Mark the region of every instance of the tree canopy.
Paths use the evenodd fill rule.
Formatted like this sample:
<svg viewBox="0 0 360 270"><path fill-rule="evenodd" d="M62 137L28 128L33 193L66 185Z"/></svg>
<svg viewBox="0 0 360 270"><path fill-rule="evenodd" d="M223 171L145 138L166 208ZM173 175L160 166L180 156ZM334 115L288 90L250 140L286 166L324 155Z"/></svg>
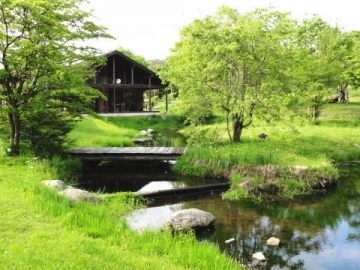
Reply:
<svg viewBox="0 0 360 270"><path fill-rule="evenodd" d="M357 59L356 50L359 39L353 34L342 32L339 28L331 26L316 16L300 23L290 17L290 14L276 11L272 9L259 9L243 14L232 8L223 6L213 15L198 19L182 29L180 37L167 60L167 65L161 72L162 78L177 85L180 90L180 97L185 105L190 122L196 123L205 116L214 112L223 112L227 117L229 138L235 142L240 141L243 129L251 125L255 115L262 118L279 117L290 110L295 111L316 96L333 91L344 83L350 84L356 80L350 76L357 77L355 65Z"/></svg>
<svg viewBox="0 0 360 270"><path fill-rule="evenodd" d="M99 26L92 22L90 11L84 10L84 0L0 0L0 98L5 106L0 109L7 114L10 130L10 150L14 153L18 153L20 149L20 141L23 123L29 114L54 108L60 113L60 108L66 107L70 114L86 110L90 105L95 97L99 96L99 92L86 86L85 80L94 74L92 68L103 59L98 57L99 53L96 49L88 45L90 39L110 38L104 27Z"/></svg>

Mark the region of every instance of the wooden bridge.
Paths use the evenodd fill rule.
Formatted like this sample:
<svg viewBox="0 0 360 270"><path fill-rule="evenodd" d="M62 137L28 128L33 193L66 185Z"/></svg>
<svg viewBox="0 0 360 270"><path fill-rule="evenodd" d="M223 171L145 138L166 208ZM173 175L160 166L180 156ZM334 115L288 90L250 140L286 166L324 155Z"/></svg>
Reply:
<svg viewBox="0 0 360 270"><path fill-rule="evenodd" d="M66 152L71 155L79 158L84 161L140 161L151 160L155 161L168 160L174 160L180 156L185 152L185 148L181 147L103 147L99 148L75 148L67 150Z"/></svg>

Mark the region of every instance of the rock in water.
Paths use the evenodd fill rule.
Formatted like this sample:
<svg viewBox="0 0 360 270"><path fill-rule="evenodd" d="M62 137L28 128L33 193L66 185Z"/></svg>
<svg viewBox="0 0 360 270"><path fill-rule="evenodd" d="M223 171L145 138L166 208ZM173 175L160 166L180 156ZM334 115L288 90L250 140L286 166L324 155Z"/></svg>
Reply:
<svg viewBox="0 0 360 270"><path fill-rule="evenodd" d="M266 245L271 246L279 246L280 242L280 239L273 237L272 237L268 239L266 243Z"/></svg>
<svg viewBox="0 0 360 270"><path fill-rule="evenodd" d="M212 226L215 221L215 217L211 213L200 210L195 208L185 209L176 212L169 216L165 222L162 226L162 230L172 230L179 231L193 229L197 230L198 229L206 228Z"/></svg>
<svg viewBox="0 0 360 270"><path fill-rule="evenodd" d="M262 252L256 252L258 253L254 253L252 256L252 258L253 258L259 261L263 261L266 260L266 259Z"/></svg>
<svg viewBox="0 0 360 270"><path fill-rule="evenodd" d="M229 238L231 239L225 240L225 243L227 244L231 243L235 241L235 238Z"/></svg>

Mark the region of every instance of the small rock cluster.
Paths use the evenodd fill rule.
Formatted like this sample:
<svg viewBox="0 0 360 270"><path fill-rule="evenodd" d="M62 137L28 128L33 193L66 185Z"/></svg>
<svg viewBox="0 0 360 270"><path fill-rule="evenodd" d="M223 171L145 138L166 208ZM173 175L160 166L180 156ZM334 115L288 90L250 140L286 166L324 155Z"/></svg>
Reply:
<svg viewBox="0 0 360 270"><path fill-rule="evenodd" d="M153 136L155 132L153 129L149 128L146 130L142 130L140 131L140 135L145 136Z"/></svg>
<svg viewBox="0 0 360 270"><path fill-rule="evenodd" d="M280 245L280 239L279 239L275 237L270 237L266 242L266 244L267 246L276 247ZM257 252L252 255L252 258L258 261L263 262L261 261L266 261L266 258L262 252ZM227 244L233 243L232 242L236 241L235 238L231 238L227 240L224 242Z"/></svg>
<svg viewBox="0 0 360 270"><path fill-rule="evenodd" d="M279 246L280 242L280 239L274 237L270 237L266 242L266 245L274 247ZM257 260L260 261L265 261L266 259L262 252L257 252L252 255L252 258Z"/></svg>
<svg viewBox="0 0 360 270"><path fill-rule="evenodd" d="M59 180L47 180L43 181L44 185L53 189L57 191L59 195L61 195L74 202L78 202L82 201L94 203L94 204L98 202L98 197L93 193L80 189L75 188L71 186L65 184L63 181Z"/></svg>

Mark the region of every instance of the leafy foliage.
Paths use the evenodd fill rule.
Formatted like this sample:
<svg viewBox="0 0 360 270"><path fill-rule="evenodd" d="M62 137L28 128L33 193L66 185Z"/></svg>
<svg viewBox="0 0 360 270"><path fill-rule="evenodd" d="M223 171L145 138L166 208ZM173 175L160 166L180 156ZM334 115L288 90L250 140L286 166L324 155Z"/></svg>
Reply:
<svg viewBox="0 0 360 270"><path fill-rule="evenodd" d="M315 119L319 114L323 99L331 93L346 90L348 85L357 83L358 73L356 49L360 40L355 32L345 33L336 27L332 27L317 16L299 23L286 14L272 9L259 9L242 15L234 9L225 6L220 8L215 15L196 20L182 29L180 41L174 47L172 53L167 60L167 66L161 70L162 78L177 85L186 112L191 123L198 124L210 114L220 112L226 115L228 134L231 141L240 141L243 129L251 125L255 117L264 119L279 118L289 113L304 114L304 104L311 108L311 114Z"/></svg>
<svg viewBox="0 0 360 270"><path fill-rule="evenodd" d="M0 0L0 26L2 30L0 36L0 62L3 68L0 73L0 98L4 103L3 109L8 115L10 131L10 147L13 153L19 153L23 118L27 117L29 121L32 112L38 112L34 105L39 105L45 116L47 109L67 107L72 115L86 110L94 98L100 96L99 91L85 87L85 80L94 74L91 68L102 61L97 55L97 50L87 45L80 45L85 41L92 38L108 38L104 28L96 25L90 19L90 13L80 7L84 0L55 0L50 2L33 0ZM41 101L45 103L45 107L41 105ZM35 114L33 118L38 118Z"/></svg>
<svg viewBox="0 0 360 270"><path fill-rule="evenodd" d="M59 112L58 110L50 109L46 109L42 110L36 110L23 114L23 123L22 127L23 135L23 141L29 146L31 151L36 155L42 157L46 157L61 154L64 146L67 141L66 136L71 130L74 125L74 119L68 116L66 112Z"/></svg>

